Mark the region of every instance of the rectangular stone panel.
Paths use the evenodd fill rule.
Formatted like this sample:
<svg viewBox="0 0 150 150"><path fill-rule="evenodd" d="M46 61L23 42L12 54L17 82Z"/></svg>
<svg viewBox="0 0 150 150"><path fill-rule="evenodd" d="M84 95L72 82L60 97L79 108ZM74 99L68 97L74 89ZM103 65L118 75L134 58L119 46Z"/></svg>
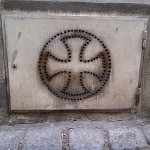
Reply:
<svg viewBox="0 0 150 150"><path fill-rule="evenodd" d="M145 29L146 31L147 19L142 17L116 16L103 16L96 14L80 14L76 15L72 14L52 14L48 13L34 14L27 13L19 14L16 13L12 14L5 14L2 16L3 22L3 28L7 65L8 70L7 74L8 78L8 91L10 99L10 109L23 111L32 110L110 110L130 109L134 105L135 99L136 89L138 85L140 70L142 47L142 34Z"/></svg>

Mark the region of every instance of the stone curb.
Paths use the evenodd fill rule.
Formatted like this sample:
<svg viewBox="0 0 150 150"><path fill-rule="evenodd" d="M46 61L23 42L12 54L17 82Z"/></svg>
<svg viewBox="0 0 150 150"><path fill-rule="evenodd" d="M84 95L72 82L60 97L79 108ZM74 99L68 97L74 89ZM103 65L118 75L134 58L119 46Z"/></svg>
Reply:
<svg viewBox="0 0 150 150"><path fill-rule="evenodd" d="M114 122L110 122L80 121L69 123L71 122L50 123L30 124L28 125L26 124L10 126L6 125L0 127L0 150L150 150L150 119L146 120L122 121Z"/></svg>

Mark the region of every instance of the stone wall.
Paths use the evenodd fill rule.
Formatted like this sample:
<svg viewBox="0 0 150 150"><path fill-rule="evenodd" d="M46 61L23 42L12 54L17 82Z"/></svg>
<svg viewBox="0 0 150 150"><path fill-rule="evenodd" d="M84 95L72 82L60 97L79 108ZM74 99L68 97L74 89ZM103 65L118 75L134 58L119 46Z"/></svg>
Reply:
<svg viewBox="0 0 150 150"><path fill-rule="evenodd" d="M0 124L4 124L29 123L49 121L60 121L89 120L124 120L136 118L140 118L149 117L150 103L150 60L150 38L149 33L148 36L147 47L144 54L144 58L142 76L142 91L140 99L140 103L138 105L138 111L133 110L132 112L112 113L87 112L85 111L55 111L47 113L43 112L43 113L39 112L19 113L10 113L8 105L9 101L7 95L6 78L7 74L5 68L4 57L2 33L2 28L1 26L0 35ZM122 3L122 1L113 0L106 3L102 3L104 1L96 0L92 3L91 1L81 1L81 3L76 1L48 1L31 1L27 0L21 1L8 0L1 2L0 8L1 14L6 12L19 11L24 11L31 12L38 11L67 12L79 13L80 12L97 12L101 14L128 15L135 15L146 16L150 18L150 4L148 0L143 1L142 5L138 0L135 5L131 0L129 5L128 0L127 3ZM148 33L150 32L150 22L148 22Z"/></svg>

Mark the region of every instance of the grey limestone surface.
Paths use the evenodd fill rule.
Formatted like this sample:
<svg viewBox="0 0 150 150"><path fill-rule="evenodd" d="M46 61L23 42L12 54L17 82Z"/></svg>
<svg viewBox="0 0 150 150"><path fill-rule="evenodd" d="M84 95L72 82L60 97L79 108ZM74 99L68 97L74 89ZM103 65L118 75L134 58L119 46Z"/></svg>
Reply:
<svg viewBox="0 0 150 150"><path fill-rule="evenodd" d="M61 130L57 128L31 128L33 129L29 128L28 130L21 129L17 130L17 128L14 130L5 130L0 131L0 150L59 150L62 148L61 135Z"/></svg>
<svg viewBox="0 0 150 150"><path fill-rule="evenodd" d="M6 125L0 126L0 150L150 150L150 120L140 119L142 120L122 121L105 122L97 121L85 121L63 122L51 122L32 124L23 124L11 126ZM64 136L69 137L64 140ZM68 145L66 148L64 145L64 143Z"/></svg>
<svg viewBox="0 0 150 150"><path fill-rule="evenodd" d="M20 0L16 1L12 0L5 0L1 5L1 14L5 12L9 12L10 13L13 11L17 10L19 13L31 11L35 11L37 12L41 11L66 12L70 12L77 13L82 12L91 13L91 12L109 15L113 14L118 15L129 15L134 16L132 15L141 16L149 16L150 14L150 9L149 0L142 0L144 1L136 0L131 0L133 1L128 0L124 1L118 0L107 0L107 3L101 3L101 0L97 0L93 1L92 0L80 1L83 3L79 3L79 0L74 0L63 3L64 0L55 1L51 2L49 0L45 1L40 1ZM122 116L126 116L124 118L129 117L127 118L132 118L133 116L131 113L127 114L119 113L111 115L111 114L90 113L86 112L87 113L75 112L61 112L57 111L59 112L53 112L46 114L39 114L35 113L33 116L31 113L18 115L10 114L10 118L14 123L23 122L23 123L28 122L38 122L42 120L46 121L45 117L46 119L50 121L57 120L61 121L62 120L75 120L77 119L82 120L86 119L93 120L100 120L104 118L112 117L116 116L117 119L120 118L122 119ZM150 108L149 97L149 84L149 77L150 73L149 66L149 55L148 48L147 46L145 58L143 66L142 81L143 82L142 87L142 95L141 99L142 105L148 109ZM0 59L1 59L0 70L1 81L0 82L0 106L4 107L1 109L1 107L0 110L5 110L3 108L7 107L8 109L8 98L6 94L6 81L4 77L4 63L3 56L4 58L3 47L3 41L1 40ZM3 116L7 116L1 111L0 114L1 117L0 122L3 122ZM1 39L3 35L1 33L0 39ZM150 28L148 28L148 34L150 29ZM148 44L150 38L148 38ZM138 115L141 115L140 111ZM92 3L87 3L87 2L91 2ZM94 2L98 2L98 4L96 3ZM49 1L50 3L47 2ZM85 3L82 2L84 1ZM104 117L107 116L109 117Z"/></svg>
<svg viewBox="0 0 150 150"><path fill-rule="evenodd" d="M78 129L71 129L69 133L70 143L70 148L73 150L80 150L78 149L87 150L92 150L90 149L97 150L103 150L104 146L104 135L103 131L102 131L98 129L92 129L88 128L86 129L80 128L76 128Z"/></svg>
<svg viewBox="0 0 150 150"><path fill-rule="evenodd" d="M15 131L11 130L13 131L0 131L0 150L17 150L19 147L21 143L22 145L24 135L24 131L18 130L19 131L13 130Z"/></svg>
<svg viewBox="0 0 150 150"><path fill-rule="evenodd" d="M141 130L140 130L136 128L131 128L127 129L126 127L126 129L122 128L117 128L115 129L111 129L109 132L109 136L111 145L113 150L121 150L128 149L139 148L146 147L148 146L143 134L142 134Z"/></svg>
<svg viewBox="0 0 150 150"><path fill-rule="evenodd" d="M143 131L145 135L145 136L150 144L150 125L148 125L144 127Z"/></svg>
<svg viewBox="0 0 150 150"><path fill-rule="evenodd" d="M38 149L39 150L57 150L61 149L62 145L61 138L61 130L57 128L48 128L42 129L42 128L40 129L36 129L30 130L26 132L25 141L25 143L23 147L23 150L32 150L32 149L34 150Z"/></svg>

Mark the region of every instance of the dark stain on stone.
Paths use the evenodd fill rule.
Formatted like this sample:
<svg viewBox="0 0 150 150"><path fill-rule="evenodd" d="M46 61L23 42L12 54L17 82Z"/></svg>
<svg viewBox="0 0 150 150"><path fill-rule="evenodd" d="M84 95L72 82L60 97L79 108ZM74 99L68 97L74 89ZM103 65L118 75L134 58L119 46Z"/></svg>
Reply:
<svg viewBox="0 0 150 150"><path fill-rule="evenodd" d="M118 26L116 29L116 34L118 31Z"/></svg>
<svg viewBox="0 0 150 150"><path fill-rule="evenodd" d="M132 82L132 77L130 80L130 85Z"/></svg>
<svg viewBox="0 0 150 150"><path fill-rule="evenodd" d="M21 32L19 32L18 35L18 40L19 40L21 36Z"/></svg>
<svg viewBox="0 0 150 150"><path fill-rule="evenodd" d="M16 60L17 54L17 50L16 50L13 52L11 65L13 68L14 64L15 60Z"/></svg>

